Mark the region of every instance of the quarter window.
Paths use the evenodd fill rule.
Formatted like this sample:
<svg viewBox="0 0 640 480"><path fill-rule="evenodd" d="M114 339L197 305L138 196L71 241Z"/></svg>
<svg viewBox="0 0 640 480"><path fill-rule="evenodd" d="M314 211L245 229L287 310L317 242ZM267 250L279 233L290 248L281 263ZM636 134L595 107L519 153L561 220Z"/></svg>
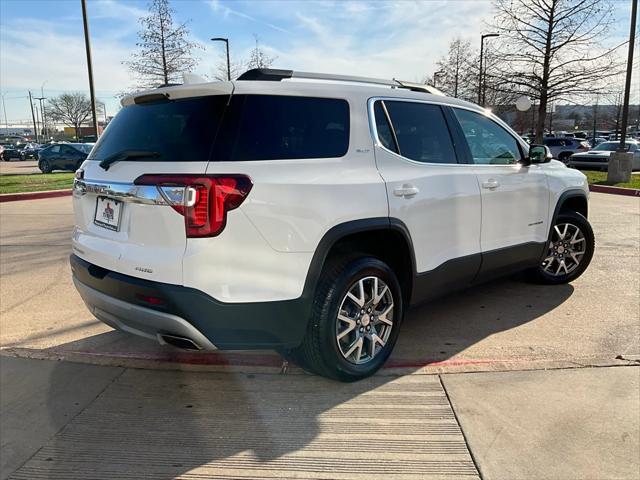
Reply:
<svg viewBox="0 0 640 480"><path fill-rule="evenodd" d="M383 108L381 101L376 101L374 108L374 112L378 139L384 147L396 153L398 153L393 136L393 134L386 115Z"/></svg>
<svg viewBox="0 0 640 480"><path fill-rule="evenodd" d="M400 155L415 161L427 163L454 164L457 162L453 144L443 112L438 105L414 102L398 101L386 101L384 102L390 117L392 126L396 135Z"/></svg>
<svg viewBox="0 0 640 480"><path fill-rule="evenodd" d="M349 144L349 106L347 101L342 99L265 95L233 95L217 139L213 157L213 161L243 161L342 157L347 153Z"/></svg>
<svg viewBox="0 0 640 480"><path fill-rule="evenodd" d="M489 118L481 114L471 111L454 108L455 115L460 123L465 136L475 164L482 164L505 165L514 164L522 159L519 146L515 138L499 125Z"/></svg>

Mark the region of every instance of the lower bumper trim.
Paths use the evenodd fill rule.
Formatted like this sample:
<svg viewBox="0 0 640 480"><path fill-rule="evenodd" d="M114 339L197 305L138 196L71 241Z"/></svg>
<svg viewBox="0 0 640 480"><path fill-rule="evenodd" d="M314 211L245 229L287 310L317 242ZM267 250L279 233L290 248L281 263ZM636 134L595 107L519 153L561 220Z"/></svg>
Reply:
<svg viewBox="0 0 640 480"><path fill-rule="evenodd" d="M73 281L84 302L95 317L113 328L147 338L157 340L164 335L168 337L182 337L191 341L200 349L207 350L217 350L216 346L191 324L181 317L169 313L161 312L119 300L96 290L84 284L74 274Z"/></svg>

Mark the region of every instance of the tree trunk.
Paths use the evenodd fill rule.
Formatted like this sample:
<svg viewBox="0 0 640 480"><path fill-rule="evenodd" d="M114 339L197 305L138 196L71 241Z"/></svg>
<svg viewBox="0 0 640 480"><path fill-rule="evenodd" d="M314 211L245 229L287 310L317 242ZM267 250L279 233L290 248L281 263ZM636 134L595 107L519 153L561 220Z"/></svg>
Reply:
<svg viewBox="0 0 640 480"><path fill-rule="evenodd" d="M76 141L79 141L80 139L80 125L76 124L74 124L75 133Z"/></svg>
<svg viewBox="0 0 640 480"><path fill-rule="evenodd" d="M553 34L555 6L557 0L552 0L552 5L549 13L548 26L546 35L546 39L544 57L542 77L540 88L540 100L538 110L538 120L536 124L535 141L538 144L543 144L544 128L547 110L548 96L548 88L550 73L551 53L551 49Z"/></svg>
<svg viewBox="0 0 640 480"><path fill-rule="evenodd" d="M168 85L169 81L168 80L168 72L166 58L165 46L164 23L164 18L160 14L160 20L161 42L161 50L163 69L164 85Z"/></svg>

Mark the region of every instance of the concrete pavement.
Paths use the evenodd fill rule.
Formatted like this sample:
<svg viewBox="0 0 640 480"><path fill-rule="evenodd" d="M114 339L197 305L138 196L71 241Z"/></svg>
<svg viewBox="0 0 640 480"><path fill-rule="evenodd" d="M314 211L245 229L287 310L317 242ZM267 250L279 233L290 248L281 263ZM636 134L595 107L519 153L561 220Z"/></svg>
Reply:
<svg viewBox="0 0 640 480"><path fill-rule="evenodd" d="M634 366L541 371L428 375L378 376L353 384L343 384L308 375L225 374L109 368L48 361L0 357L3 427L0 432L3 454L1 458L3 479L107 479L287 478L318 479L393 478L404 479L595 480L640 478L640 399L638 395L640 367Z"/></svg>
<svg viewBox="0 0 640 480"><path fill-rule="evenodd" d="M37 160L26 160L24 161L12 161L8 162L0 161L0 175L9 175L24 174L41 173L37 166L38 164Z"/></svg>
<svg viewBox="0 0 640 480"><path fill-rule="evenodd" d="M573 284L553 287L533 285L517 277L500 280L429 303L408 313L395 351L388 364L396 374L417 371L461 371L559 367L581 365L625 363L615 358L637 358L640 353L640 314L638 310L638 293L640 289L640 199L592 193L590 218L596 234L597 246L593 262L585 274ZM247 354L185 354L149 341L113 331L91 317L72 285L68 263L69 242L73 221L70 198L0 203L0 346L20 355L43 358L65 358L121 366L144 366L175 363L217 368L247 358ZM271 352L260 353L261 360L277 372L280 367L278 357ZM259 363L255 354L244 363Z"/></svg>
<svg viewBox="0 0 640 480"><path fill-rule="evenodd" d="M562 480L640 479L640 367L611 367L545 371L443 375L442 380L474 457L484 480L555 479Z"/></svg>

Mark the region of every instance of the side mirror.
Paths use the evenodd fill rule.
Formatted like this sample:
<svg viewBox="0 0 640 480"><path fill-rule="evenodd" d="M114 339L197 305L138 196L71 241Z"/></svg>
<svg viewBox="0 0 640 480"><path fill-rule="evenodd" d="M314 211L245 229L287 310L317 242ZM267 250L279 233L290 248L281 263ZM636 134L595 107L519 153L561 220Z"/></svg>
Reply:
<svg viewBox="0 0 640 480"><path fill-rule="evenodd" d="M528 164L532 164L547 163L553 158L552 154L548 146L542 145L536 145L532 144L529 149Z"/></svg>

